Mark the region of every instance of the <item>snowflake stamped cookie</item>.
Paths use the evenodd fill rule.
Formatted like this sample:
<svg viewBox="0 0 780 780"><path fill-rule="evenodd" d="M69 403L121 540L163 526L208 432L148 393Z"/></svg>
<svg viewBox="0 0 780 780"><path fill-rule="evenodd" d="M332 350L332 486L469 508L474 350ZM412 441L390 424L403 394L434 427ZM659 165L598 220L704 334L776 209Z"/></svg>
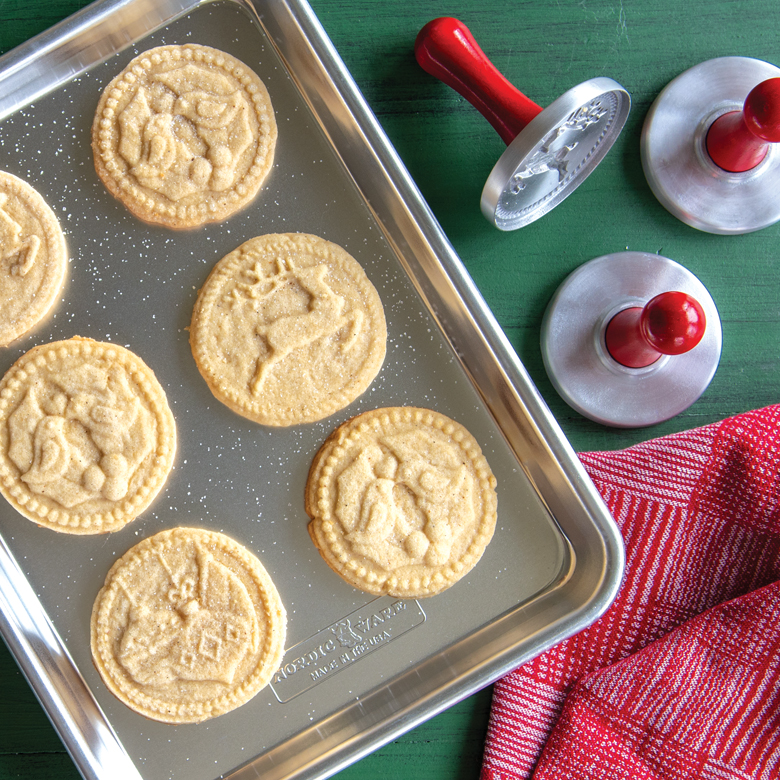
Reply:
<svg viewBox="0 0 780 780"><path fill-rule="evenodd" d="M497 514L496 480L475 439L462 425L435 411L410 407L398 407L368 411L344 423L326 440L312 463L306 487L305 502L310 536L328 565L352 586L377 595L387 594L399 598L417 598L435 595L452 586L476 565L493 536Z"/></svg>
<svg viewBox="0 0 780 780"><path fill-rule="evenodd" d="M193 313L190 334L191 348L199 369L214 395L237 413L267 426L286 426L320 420L347 406L367 389L379 371L385 357L387 334L384 312L379 295L358 262L342 248L319 237L306 234L272 234L251 239L219 261L201 289Z"/></svg>
<svg viewBox="0 0 780 780"><path fill-rule="evenodd" d="M115 531L139 515L161 490L172 467L176 448L176 427L164 392L150 368L137 356L123 347L77 337L36 347L25 354L9 369L0 383L0 492L18 512L39 525L70 534L93 534Z"/></svg>
<svg viewBox="0 0 780 780"><path fill-rule="evenodd" d="M189 44L156 47L138 56L103 90L91 132L96 171L110 192L140 219L173 228L187 228L225 219L244 207L256 196L272 167L278 128L266 86L254 72L231 55L206 46Z"/></svg>
<svg viewBox="0 0 780 780"><path fill-rule="evenodd" d="M174 724L197 723L221 715L246 703L270 682L283 657L287 617L275 585L258 559L244 547L223 534L192 528L176 528L153 535L132 548L113 565L96 599L91 620L91 644L93 660L108 689L133 710L153 720Z"/></svg>
<svg viewBox="0 0 780 780"><path fill-rule="evenodd" d="M53 212L37 191L21 179L6 172L0 172L0 346L5 346L35 326L49 311L55 302L64 282L67 266L67 250L62 230Z"/></svg>

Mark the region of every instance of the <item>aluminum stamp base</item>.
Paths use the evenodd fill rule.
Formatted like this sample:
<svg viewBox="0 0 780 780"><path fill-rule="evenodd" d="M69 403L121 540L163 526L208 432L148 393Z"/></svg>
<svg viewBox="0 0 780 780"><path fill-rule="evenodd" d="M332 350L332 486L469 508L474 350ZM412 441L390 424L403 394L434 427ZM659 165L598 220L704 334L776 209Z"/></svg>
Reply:
<svg viewBox="0 0 780 780"><path fill-rule="evenodd" d="M718 117L731 111L740 111L749 92L762 81L780 76L780 68L759 60L742 57L724 57L703 62L678 75L659 93L645 120L640 141L641 161L648 184L658 200L671 214L692 227L712 234L735 235L761 230L780 220L780 150L773 144L762 162L753 169L740 173L732 173L716 166L705 149L707 131Z"/></svg>
<svg viewBox="0 0 780 780"><path fill-rule="evenodd" d="M542 322L541 347L545 368L556 390L570 406L587 418L611 427L644 427L664 421L683 411L697 400L710 383L719 363L722 341L720 317L712 297L695 275L674 261L656 254L629 251L598 257L580 266L565 279L551 299ZM673 290L687 293L697 299L704 310L707 323L704 336L696 347L683 355L665 356L645 368L628 368L615 361L606 350L604 334L608 323L622 309L644 305L657 294Z"/></svg>

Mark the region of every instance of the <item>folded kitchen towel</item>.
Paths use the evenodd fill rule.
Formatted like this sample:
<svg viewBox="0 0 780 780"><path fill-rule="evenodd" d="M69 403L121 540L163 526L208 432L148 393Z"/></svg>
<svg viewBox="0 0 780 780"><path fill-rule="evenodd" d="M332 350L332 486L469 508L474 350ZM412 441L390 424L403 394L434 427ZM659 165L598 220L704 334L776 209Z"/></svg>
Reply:
<svg viewBox="0 0 780 780"><path fill-rule="evenodd" d="M764 780L780 777L780 404L692 430L646 442L618 452L586 453L579 456L621 530L626 548L626 570L619 594L605 614L591 626L507 675L495 684L481 780L647 779Z"/></svg>

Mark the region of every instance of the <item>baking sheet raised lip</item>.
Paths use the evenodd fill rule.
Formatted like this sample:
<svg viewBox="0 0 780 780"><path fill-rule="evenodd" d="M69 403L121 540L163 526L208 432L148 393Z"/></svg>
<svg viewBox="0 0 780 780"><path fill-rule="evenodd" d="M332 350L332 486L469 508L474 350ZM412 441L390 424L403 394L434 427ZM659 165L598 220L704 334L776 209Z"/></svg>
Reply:
<svg viewBox="0 0 780 780"><path fill-rule="evenodd" d="M622 574L623 556L619 534L594 488L458 258L360 94L308 5L296 1L273 4L273 13L262 13L261 23L326 134L485 403L514 454L572 546L572 567L565 577L542 596L515 609L449 651L447 662L454 671L446 681L434 680L424 697L416 684L414 696L389 716L362 724L345 709L231 774L233 778L254 777L261 766L266 777L321 777L335 771L494 680L519 663L591 623L611 604ZM4 543L0 548L0 600L4 613L0 628L85 778L139 777ZM0 85L4 86L0 117L8 115L174 18L207 3L200 0L110 0L95 3L0 59ZM403 701L404 675L363 698L359 706L363 710L389 696ZM418 678L436 670L436 658L409 673ZM232 0L261 16L255 2Z"/></svg>

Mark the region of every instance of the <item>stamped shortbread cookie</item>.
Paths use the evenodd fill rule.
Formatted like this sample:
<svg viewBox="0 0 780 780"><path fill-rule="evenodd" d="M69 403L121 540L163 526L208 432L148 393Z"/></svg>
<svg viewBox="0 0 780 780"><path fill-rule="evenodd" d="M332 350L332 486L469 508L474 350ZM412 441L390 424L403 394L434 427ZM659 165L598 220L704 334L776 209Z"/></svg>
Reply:
<svg viewBox="0 0 780 780"><path fill-rule="evenodd" d="M190 340L195 361L214 395L237 413L265 425L284 426L320 420L348 405L367 389L381 367L385 355L387 334L384 313L379 295L356 260L337 245L316 236L304 234L272 234L251 239L218 262L200 292L193 312Z"/></svg>
<svg viewBox="0 0 780 780"><path fill-rule="evenodd" d="M495 478L474 437L463 426L441 414L425 409L403 407L380 409L361 414L340 426L326 441L314 459L307 482L305 500L311 538L330 567L353 586L374 594L386 594L401 598L416 598L434 595L451 586L475 566L493 536L496 521L497 503Z"/></svg>
<svg viewBox="0 0 780 780"><path fill-rule="evenodd" d="M91 645L93 661L108 689L130 708L151 719L173 724L196 723L218 716L243 705L267 685L282 660L286 631L286 614L273 581L258 559L244 547L221 533L191 528L177 528L156 534L133 547L113 565L94 604L91 621Z"/></svg>
<svg viewBox="0 0 780 780"><path fill-rule="evenodd" d="M0 172L0 346L6 345L28 331L48 313L62 288L67 266L67 250L62 230L53 212L36 190L12 174Z"/></svg>
<svg viewBox="0 0 780 780"><path fill-rule="evenodd" d="M69 340L40 345L27 352L8 371L0 382L0 491L16 510L36 523L58 531L75 534L93 534L115 531L140 514L160 491L172 467L176 448L176 430L164 392L150 368L137 356L123 347L76 337Z"/></svg>
<svg viewBox="0 0 780 780"><path fill-rule="evenodd" d="M137 56L105 89L99 102L91 134L96 170L111 193L140 219L174 228L187 228L225 219L252 201L272 167L277 131L273 108L266 88L255 72L229 54L199 44L160 46Z"/></svg>

